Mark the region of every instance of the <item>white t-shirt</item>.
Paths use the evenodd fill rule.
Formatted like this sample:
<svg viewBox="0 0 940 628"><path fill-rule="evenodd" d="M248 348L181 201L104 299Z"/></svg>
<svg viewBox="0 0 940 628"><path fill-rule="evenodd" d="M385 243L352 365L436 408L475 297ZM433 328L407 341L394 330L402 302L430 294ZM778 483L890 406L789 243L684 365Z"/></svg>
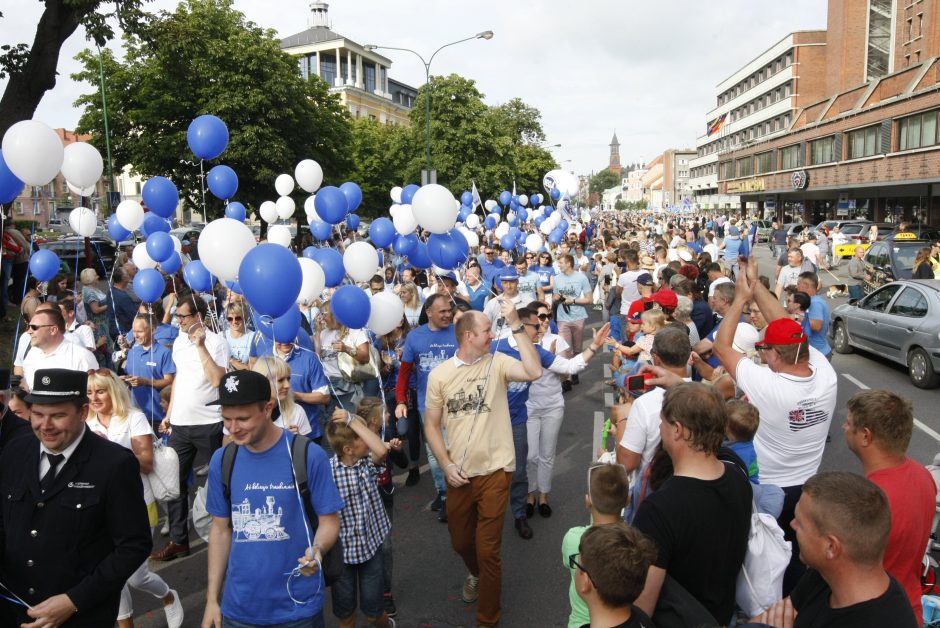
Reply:
<svg viewBox="0 0 940 628"><path fill-rule="evenodd" d="M662 405L666 391L662 388L657 387L638 397L633 403L627 419L627 426L620 442L620 446L634 453L641 455L642 459L641 465L632 473L631 484L636 481L639 474L650 462L661 439L660 430ZM689 378L683 381L691 381Z"/></svg>
<svg viewBox="0 0 940 628"><path fill-rule="evenodd" d="M307 416L303 409L296 402L293 407L293 411L290 415L285 425L285 415L281 414L273 423L277 426L286 429L291 425L296 425L298 429L298 434L305 435L311 433L312 429Z"/></svg>
<svg viewBox="0 0 940 628"><path fill-rule="evenodd" d="M337 357L338 354L332 349L332 344L340 339L339 330L329 329L323 329L320 333L320 357L324 372L327 377L339 378L342 376L339 369ZM342 338L342 342L349 347L358 348L361 344L370 342L367 333L362 329L349 329Z"/></svg>
<svg viewBox="0 0 940 628"><path fill-rule="evenodd" d="M30 390L32 389L35 372L40 369L61 368L85 372L98 368L98 362L92 353L80 345L68 341L64 339L55 349L48 353L34 346L29 349L22 361L22 365L24 373L24 378ZM26 347L22 347L25 352Z"/></svg>
<svg viewBox="0 0 940 628"><path fill-rule="evenodd" d="M95 344L94 333L88 325L80 324L75 324L71 329L64 334L66 339L79 345L93 352L95 348Z"/></svg>
<svg viewBox="0 0 940 628"><path fill-rule="evenodd" d="M819 266L819 262L818 259L820 251L819 247L817 245L810 242L806 242L801 245L800 248L805 258L810 260L814 265Z"/></svg>
<svg viewBox="0 0 940 628"><path fill-rule="evenodd" d="M542 375L530 384L527 405L530 420L540 409L564 407L564 401L560 376L549 369L543 369ZM545 349L551 352L554 344L554 351L557 356L567 350L570 345L560 336L547 331L539 344Z"/></svg>
<svg viewBox="0 0 940 628"><path fill-rule="evenodd" d="M717 262L720 257L720 250L717 244L713 242L703 246L703 252L708 253L711 257L712 262Z"/></svg>
<svg viewBox="0 0 940 628"><path fill-rule="evenodd" d="M813 372L809 378L774 372L743 357L737 363L737 385L759 411L760 423L754 442L762 483L773 484L784 487L801 485L818 470L837 399L838 377L832 366L821 352L810 346L810 366Z"/></svg>
<svg viewBox="0 0 940 628"><path fill-rule="evenodd" d="M626 271L619 276L617 281L617 285L622 288L620 315L627 315L631 304L640 298L640 296L636 282L637 277L642 274L648 271L639 270L630 270Z"/></svg>
<svg viewBox="0 0 940 628"><path fill-rule="evenodd" d="M220 405L207 406L206 403L218 400L218 390L207 379L198 349L195 344L191 342L187 333L181 332L173 344L172 354L177 370L173 385L172 412L169 420L172 425L192 426L213 424L222 420ZM223 337L207 329L206 331L205 346L212 359L220 368L227 369L230 355L227 343Z"/></svg>
<svg viewBox="0 0 940 628"><path fill-rule="evenodd" d="M799 276L803 271L801 266L794 267L788 264L781 269L777 279L777 286L785 288L796 284Z"/></svg>
<svg viewBox="0 0 940 628"><path fill-rule="evenodd" d="M128 418L122 421L112 416L107 428L100 422L96 416L91 416L86 420L86 424L92 431L114 443L133 451L131 438L145 436L153 438L154 434L151 426L145 415L139 410L135 408L129 411ZM141 473L145 502L148 506L155 500L149 480L145 474Z"/></svg>

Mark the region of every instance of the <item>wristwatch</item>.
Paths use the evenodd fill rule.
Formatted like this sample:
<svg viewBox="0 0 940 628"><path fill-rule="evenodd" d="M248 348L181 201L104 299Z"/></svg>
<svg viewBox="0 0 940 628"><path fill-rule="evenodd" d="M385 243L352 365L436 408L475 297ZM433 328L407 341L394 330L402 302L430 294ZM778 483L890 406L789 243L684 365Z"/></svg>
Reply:
<svg viewBox="0 0 940 628"><path fill-rule="evenodd" d="M511 332L512 334L516 334L521 332L525 330L525 325L521 323L519 325L513 328L511 328Z"/></svg>

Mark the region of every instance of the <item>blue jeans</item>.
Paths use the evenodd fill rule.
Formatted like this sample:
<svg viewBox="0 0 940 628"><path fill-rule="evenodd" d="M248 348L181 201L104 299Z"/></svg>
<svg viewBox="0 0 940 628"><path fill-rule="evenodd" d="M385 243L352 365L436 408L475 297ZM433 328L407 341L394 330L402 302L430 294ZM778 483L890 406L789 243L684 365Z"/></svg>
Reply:
<svg viewBox="0 0 940 628"><path fill-rule="evenodd" d="M863 290L861 285L848 285L847 288L849 295L850 299L857 300L862 298L863 294Z"/></svg>
<svg viewBox="0 0 940 628"><path fill-rule="evenodd" d="M352 616L356 612L357 598L359 607L368 618L376 618L384 615L384 576L382 552L379 548L371 558L360 564L346 564L341 576L331 587L332 592L333 614L340 619L345 619Z"/></svg>
<svg viewBox="0 0 940 628"><path fill-rule="evenodd" d="M513 442L515 451L515 470L512 475L510 490L510 509L514 519L526 519L526 505L528 489L527 467L528 447L527 424L524 422L517 425L512 425Z"/></svg>
<svg viewBox="0 0 940 628"><path fill-rule="evenodd" d="M619 342L623 341L622 332L622 325L623 321L621 316L616 313L612 313L609 318L610 326L610 330L609 337Z"/></svg>
<svg viewBox="0 0 940 628"><path fill-rule="evenodd" d="M222 626L224 628L326 628L322 611L312 617L290 622L273 625L265 625L263 626L241 622L224 616Z"/></svg>
<svg viewBox="0 0 940 628"><path fill-rule="evenodd" d="M444 474L430 446L425 438L426 450L428 461L435 486L438 492L445 496L447 493L447 486ZM425 423L425 416L423 412L420 415L421 424L423 429ZM446 433L444 436L446 447ZM442 430L443 433L443 425Z"/></svg>

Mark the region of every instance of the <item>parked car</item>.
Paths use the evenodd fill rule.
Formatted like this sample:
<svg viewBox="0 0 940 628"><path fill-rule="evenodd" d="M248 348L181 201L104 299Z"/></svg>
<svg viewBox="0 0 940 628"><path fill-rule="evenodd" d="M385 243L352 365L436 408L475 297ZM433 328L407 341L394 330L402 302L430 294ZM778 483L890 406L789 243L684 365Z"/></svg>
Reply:
<svg viewBox="0 0 940 628"><path fill-rule="evenodd" d="M867 278L863 284L863 290L867 294L888 283L902 279L910 279L912 275L913 263L917 253L922 248L930 246L931 240L921 240L911 233L900 233L890 235L871 244L867 250L863 259Z"/></svg>
<svg viewBox="0 0 940 628"><path fill-rule="evenodd" d="M59 257L62 272L72 274L79 272L86 267L84 238L79 236L60 238L60 239L40 244L40 248L51 250ZM117 248L113 240L96 237L91 237L91 261L99 276L103 278L109 276L114 262Z"/></svg>
<svg viewBox="0 0 940 628"><path fill-rule="evenodd" d="M837 353L850 353L855 349L861 349L886 358L906 367L912 383L919 388L932 388L940 385L940 280L900 280L880 287L857 302L852 302L838 306L831 312L830 331L832 346Z"/></svg>
<svg viewBox="0 0 940 628"><path fill-rule="evenodd" d="M765 242L769 242L772 230L772 221L766 220L756 220L752 221L757 225L756 239L757 243Z"/></svg>
<svg viewBox="0 0 940 628"><path fill-rule="evenodd" d="M803 223L799 222L800 223L790 223L784 224L783 228L786 232L788 238L799 238L801 233L805 229L807 225Z"/></svg>

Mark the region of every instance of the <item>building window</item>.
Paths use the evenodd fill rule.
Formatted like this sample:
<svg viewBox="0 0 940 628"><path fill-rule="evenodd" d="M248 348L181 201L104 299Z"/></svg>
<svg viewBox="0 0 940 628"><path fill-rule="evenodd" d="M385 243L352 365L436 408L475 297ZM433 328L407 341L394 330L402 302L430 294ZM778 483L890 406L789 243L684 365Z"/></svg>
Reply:
<svg viewBox="0 0 940 628"><path fill-rule="evenodd" d="M380 89L384 92L386 88L387 80L387 68L381 65L380 74Z"/></svg>
<svg viewBox="0 0 940 628"><path fill-rule="evenodd" d="M937 111L931 111L904 118L899 121L900 138L899 143L899 150L913 149L937 144Z"/></svg>
<svg viewBox="0 0 940 628"><path fill-rule="evenodd" d="M720 164L720 169L721 179L723 180L734 179L734 162L729 160Z"/></svg>
<svg viewBox="0 0 940 628"><path fill-rule="evenodd" d="M796 144L782 148L780 151L781 157L781 169L785 170L799 167L801 165L800 152L800 145Z"/></svg>
<svg viewBox="0 0 940 628"><path fill-rule="evenodd" d="M736 160L737 170L737 176L742 177L753 176L753 169L754 161L752 156Z"/></svg>
<svg viewBox="0 0 940 628"><path fill-rule="evenodd" d="M889 61L891 54L890 48L892 17L892 0L869 0L868 47L867 51L866 80L871 81L883 77L888 73Z"/></svg>
<svg viewBox="0 0 940 628"><path fill-rule="evenodd" d="M372 93L376 89L375 80L375 65L371 64L363 64L363 71L364 87L365 91Z"/></svg>
<svg viewBox="0 0 940 628"><path fill-rule="evenodd" d="M772 151L767 151L756 156L757 162L757 170L758 174L764 174L773 171L772 156Z"/></svg>
<svg viewBox="0 0 940 628"><path fill-rule="evenodd" d="M810 163L813 165L829 163L835 161L834 148L834 136L829 136L811 142L811 159Z"/></svg>
<svg viewBox="0 0 940 628"><path fill-rule="evenodd" d="M853 131L848 134L849 150L849 159L853 159L872 156L876 153L876 148L879 125Z"/></svg>
<svg viewBox="0 0 940 628"><path fill-rule="evenodd" d="M320 65L321 77L331 88L334 84L336 75L336 57L332 54L321 52L320 55Z"/></svg>

